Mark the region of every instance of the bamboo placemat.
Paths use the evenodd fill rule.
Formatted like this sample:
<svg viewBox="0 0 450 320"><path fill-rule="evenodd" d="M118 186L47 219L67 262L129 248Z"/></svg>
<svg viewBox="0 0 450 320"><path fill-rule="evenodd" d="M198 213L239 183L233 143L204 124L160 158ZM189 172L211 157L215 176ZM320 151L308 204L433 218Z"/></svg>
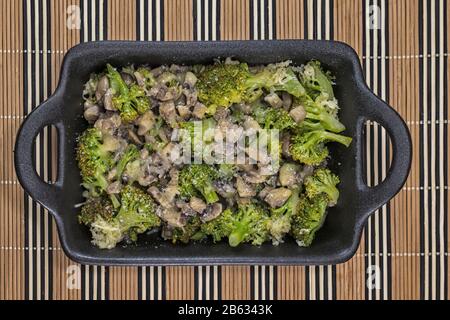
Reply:
<svg viewBox="0 0 450 320"><path fill-rule="evenodd" d="M131 1L119 0L6 0L1 2L0 61L0 151L3 159L0 174L0 299L292 299L445 299L449 297L448 177L449 159L448 155L449 27L450 4L444 0L299 0L135 0ZM372 216L365 230L358 252L349 262L339 265L315 267L236 266L168 267L109 267L83 266L70 261L62 252L52 218L23 192L14 173L12 150L17 129L25 116L52 93L57 83L62 59L66 51L79 42L107 39L132 39L157 41L184 40L280 39L287 38L335 39L347 42L358 52L369 86L404 117L411 132L414 148L412 169L408 181L397 197ZM368 123L366 127L367 139L367 177L370 184L376 184L385 176L390 159L388 137L377 123ZM36 142L36 168L44 179L51 180L55 177L55 134L51 128L43 130ZM374 273L379 275L378 286L370 286Z"/></svg>

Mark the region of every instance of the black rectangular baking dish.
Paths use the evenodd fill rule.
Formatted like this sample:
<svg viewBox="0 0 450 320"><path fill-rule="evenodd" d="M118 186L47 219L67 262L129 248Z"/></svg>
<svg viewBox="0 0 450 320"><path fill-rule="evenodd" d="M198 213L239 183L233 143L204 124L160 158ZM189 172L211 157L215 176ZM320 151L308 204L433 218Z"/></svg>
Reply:
<svg viewBox="0 0 450 320"><path fill-rule="evenodd" d="M62 246L67 255L75 261L86 264L121 265L146 265L251 264L335 264L348 260L356 251L363 227L369 215L395 195L406 181L411 161L411 139L405 123L395 111L372 93L365 84L358 57L352 48L343 43L326 41L287 40L281 41L178 42L135 42L113 41L85 43L72 48L65 56L58 87L52 96L28 115L18 133L15 148L15 165L19 181L28 193L52 213L56 221ZM84 119L81 95L83 84L88 80L90 73L101 71L107 62L119 67L131 63L157 65L174 63L191 65L211 63L215 58L229 56L253 64L265 64L290 59L297 65L316 58L337 77L335 91L341 107L340 116L347 129L345 133L354 139L350 148L335 146L331 147L332 168L341 178L340 190L341 196L337 205L330 209L326 222L310 248L301 248L292 240L278 246L267 244L260 247L245 245L233 248L224 243L200 243L185 245L174 245L153 235L142 236L136 245L119 246L111 250L101 250L91 244L89 230L77 222L78 209L74 206L83 201L80 176L75 159L76 138L88 126ZM392 164L384 182L370 189L363 181L363 125L366 120L376 121L386 128L391 138L393 149ZM38 177L34 168L32 156L33 141L40 130L47 125L54 125L58 131L58 177L55 184L47 184Z"/></svg>

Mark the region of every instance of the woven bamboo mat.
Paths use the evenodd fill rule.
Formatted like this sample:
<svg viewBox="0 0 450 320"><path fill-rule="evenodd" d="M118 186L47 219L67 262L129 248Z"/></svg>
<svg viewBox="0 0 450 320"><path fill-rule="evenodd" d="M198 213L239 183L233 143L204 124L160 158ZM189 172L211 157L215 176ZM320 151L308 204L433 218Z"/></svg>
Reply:
<svg viewBox="0 0 450 320"><path fill-rule="evenodd" d="M366 299L446 299L450 296L449 285L448 149L449 31L450 2L443 0L318 0L184 0L53 0L0 0L1 13L0 46L0 152L2 156L0 181L0 299ZM23 192L14 173L12 150L16 132L23 118L52 93L57 83L62 59L68 49L79 42L107 39L132 39L157 41L182 40L279 39L286 38L334 39L344 41L354 47L360 57L368 84L381 97L394 107L405 119L411 131L414 147L412 170L406 185L396 198L373 215L365 229L358 252L349 262L339 265L315 267L234 266L170 267L109 267L83 266L70 261L62 252L52 217ZM371 185L383 180L389 164L389 143L384 131L377 123L367 123L367 178ZM45 180L55 178L55 133L49 128L42 132L36 142L36 169ZM378 275L378 281L373 282L372 275Z"/></svg>

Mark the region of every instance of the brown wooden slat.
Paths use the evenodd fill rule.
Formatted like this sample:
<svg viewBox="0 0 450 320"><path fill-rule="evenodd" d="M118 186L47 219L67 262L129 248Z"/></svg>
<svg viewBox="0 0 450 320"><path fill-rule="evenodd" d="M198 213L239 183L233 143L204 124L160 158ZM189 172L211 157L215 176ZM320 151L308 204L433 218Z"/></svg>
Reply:
<svg viewBox="0 0 450 320"><path fill-rule="evenodd" d="M304 0L281 0L276 2L276 23L277 39L304 39L304 25L306 17L304 14Z"/></svg>
<svg viewBox="0 0 450 320"><path fill-rule="evenodd" d="M166 36L166 40L171 41L182 41L193 40L193 29L192 0L165 0L164 3L165 8L164 15L165 15L164 22L164 33Z"/></svg>
<svg viewBox="0 0 450 320"><path fill-rule="evenodd" d="M166 298L169 300L190 299L194 299L194 286L195 288L194 279L194 267L182 266L175 266L171 267L166 267Z"/></svg>
<svg viewBox="0 0 450 320"><path fill-rule="evenodd" d="M108 31L107 29L108 39L111 40L136 40L136 1L120 0L109 0L108 3L107 25Z"/></svg>
<svg viewBox="0 0 450 320"><path fill-rule="evenodd" d="M225 300L234 300L232 299L241 300L250 299L250 267L246 266L222 266L222 299Z"/></svg>
<svg viewBox="0 0 450 320"><path fill-rule="evenodd" d="M338 1L334 1L334 20L335 40L339 40L347 43L353 47L360 56L362 55L362 47L363 21L364 17L362 17L362 1L346 0L340 0Z"/></svg>
<svg viewBox="0 0 450 320"><path fill-rule="evenodd" d="M221 9L221 40L246 40L250 39L250 34L249 1L241 0L230 0L226 1L220 1Z"/></svg>

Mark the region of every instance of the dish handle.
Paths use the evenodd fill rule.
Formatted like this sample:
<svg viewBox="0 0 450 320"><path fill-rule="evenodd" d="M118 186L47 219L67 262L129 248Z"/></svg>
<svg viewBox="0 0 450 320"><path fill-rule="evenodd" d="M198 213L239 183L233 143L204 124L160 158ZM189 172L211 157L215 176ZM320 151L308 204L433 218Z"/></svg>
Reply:
<svg viewBox="0 0 450 320"><path fill-rule="evenodd" d="M63 163L64 145L61 140L64 136L64 129L61 112L61 100L54 96L33 110L24 120L17 134L14 152L14 158L16 173L20 183L29 195L36 201L52 212L57 212L59 199L62 199L62 187L64 175L61 164ZM33 145L36 137L43 128L50 125L56 126L58 134L58 163L57 178L54 183L48 183L41 179L37 173L33 162Z"/></svg>
<svg viewBox="0 0 450 320"><path fill-rule="evenodd" d="M410 134L406 124L397 112L371 92L364 96L368 98L363 102L367 105L362 111L362 116L358 119L357 130L357 135L359 138L359 142L357 146L357 159L361 159L357 164L356 172L357 178L357 182L360 193L359 201L361 210L367 216L387 202L399 192L408 177L411 163L412 151L412 147ZM392 160L390 168L384 180L376 186L370 187L363 181L363 168L362 164L363 154L363 128L367 120L375 121L385 128L389 135L392 145Z"/></svg>

